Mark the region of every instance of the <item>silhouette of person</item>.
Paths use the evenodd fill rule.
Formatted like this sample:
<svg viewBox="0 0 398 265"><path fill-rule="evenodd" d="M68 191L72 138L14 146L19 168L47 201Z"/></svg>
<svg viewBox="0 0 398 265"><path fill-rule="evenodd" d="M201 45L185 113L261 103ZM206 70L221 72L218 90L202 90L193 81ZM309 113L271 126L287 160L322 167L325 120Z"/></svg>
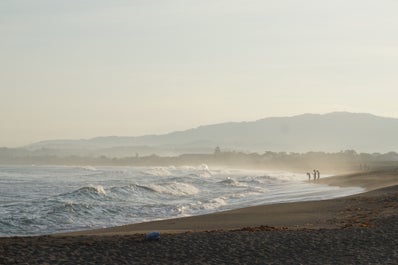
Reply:
<svg viewBox="0 0 398 265"><path fill-rule="evenodd" d="M309 181L311 181L311 173L307 172L306 174L308 175Z"/></svg>
<svg viewBox="0 0 398 265"><path fill-rule="evenodd" d="M317 175L315 168L313 171L313 178L315 182Z"/></svg>
<svg viewBox="0 0 398 265"><path fill-rule="evenodd" d="M317 177L318 181L320 178L320 174L319 170L316 170Z"/></svg>

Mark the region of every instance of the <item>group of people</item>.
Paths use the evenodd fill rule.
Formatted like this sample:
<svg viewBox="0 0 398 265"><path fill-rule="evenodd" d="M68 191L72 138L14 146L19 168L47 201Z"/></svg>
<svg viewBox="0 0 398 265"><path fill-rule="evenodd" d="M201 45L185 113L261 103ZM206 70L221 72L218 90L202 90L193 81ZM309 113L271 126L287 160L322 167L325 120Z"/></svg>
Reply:
<svg viewBox="0 0 398 265"><path fill-rule="evenodd" d="M313 178L314 182L315 180L319 180L320 178L320 174L319 170L314 169L313 172ZM308 172L307 173L309 180L310 182L311 180L311 174L312 173Z"/></svg>

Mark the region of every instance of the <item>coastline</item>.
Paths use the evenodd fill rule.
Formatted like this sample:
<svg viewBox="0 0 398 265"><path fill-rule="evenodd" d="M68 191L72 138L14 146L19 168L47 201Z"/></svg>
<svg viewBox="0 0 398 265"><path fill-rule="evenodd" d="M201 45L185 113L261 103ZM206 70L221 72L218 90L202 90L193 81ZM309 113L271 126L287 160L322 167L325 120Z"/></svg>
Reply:
<svg viewBox="0 0 398 265"><path fill-rule="evenodd" d="M124 235L141 234L156 231L163 233L173 233L196 232L239 229L245 227L256 227L264 225L275 227L286 227L291 229L308 228L336 228L337 226L330 223L329 220L335 216L345 205L347 200L353 198L357 198L372 197L375 190L398 185L398 171L394 170L382 170L371 172L363 172L341 175L321 179L316 183L343 187L356 186L364 188L366 192L346 197L317 201L295 202L254 206L214 213L202 215L146 222L113 227L56 234L52 236L112 235Z"/></svg>
<svg viewBox="0 0 398 265"><path fill-rule="evenodd" d="M359 186L365 188L366 192L360 194L328 200L256 206L199 216L188 217L121 226L117 227L35 237L22 237L0 238L0 264L18 264L22 263L37 264L93 264L100 263L143 264L147 263L164 264L171 263L176 264L183 263L196 264L203 263L212 264L271 263L278 264L295 263L320 264L345 264L350 263L363 264L376 263L393 264L398 262L398 254L396 250L398 242L398 169L364 172L321 179L318 183L341 186ZM143 240L145 233L158 230L161 234L160 242L150 242Z"/></svg>

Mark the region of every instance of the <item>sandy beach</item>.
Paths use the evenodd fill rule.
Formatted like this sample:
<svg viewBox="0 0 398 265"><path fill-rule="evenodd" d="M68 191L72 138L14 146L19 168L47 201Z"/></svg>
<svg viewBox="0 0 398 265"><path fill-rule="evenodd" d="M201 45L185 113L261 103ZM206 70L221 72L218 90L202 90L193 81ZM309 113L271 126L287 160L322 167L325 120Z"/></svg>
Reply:
<svg viewBox="0 0 398 265"><path fill-rule="evenodd" d="M364 172L321 179L319 183L341 186L359 186L366 189L366 193L330 200L257 206L206 215L128 225L103 229L45 236L0 238L0 264L190 264L398 264L398 169L390 169L371 172ZM161 234L161 240L156 242L144 241L145 233L158 230Z"/></svg>

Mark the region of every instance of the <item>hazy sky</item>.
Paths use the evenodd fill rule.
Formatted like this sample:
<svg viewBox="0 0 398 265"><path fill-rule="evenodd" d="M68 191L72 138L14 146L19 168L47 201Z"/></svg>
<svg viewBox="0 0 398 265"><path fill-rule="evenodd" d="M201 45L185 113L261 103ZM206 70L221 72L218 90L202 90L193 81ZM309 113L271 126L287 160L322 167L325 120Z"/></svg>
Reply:
<svg viewBox="0 0 398 265"><path fill-rule="evenodd" d="M147 134L156 134L226 121L249 121L271 116L287 116L305 113L323 113L335 111L367 112L383 116L398 117L398 0L280 0L276 1L258 0L243 1L231 0L129 0L123 1L87 0L83 1L61 0L0 0L0 146L18 146L45 139L86 138L111 135L129 136Z"/></svg>

